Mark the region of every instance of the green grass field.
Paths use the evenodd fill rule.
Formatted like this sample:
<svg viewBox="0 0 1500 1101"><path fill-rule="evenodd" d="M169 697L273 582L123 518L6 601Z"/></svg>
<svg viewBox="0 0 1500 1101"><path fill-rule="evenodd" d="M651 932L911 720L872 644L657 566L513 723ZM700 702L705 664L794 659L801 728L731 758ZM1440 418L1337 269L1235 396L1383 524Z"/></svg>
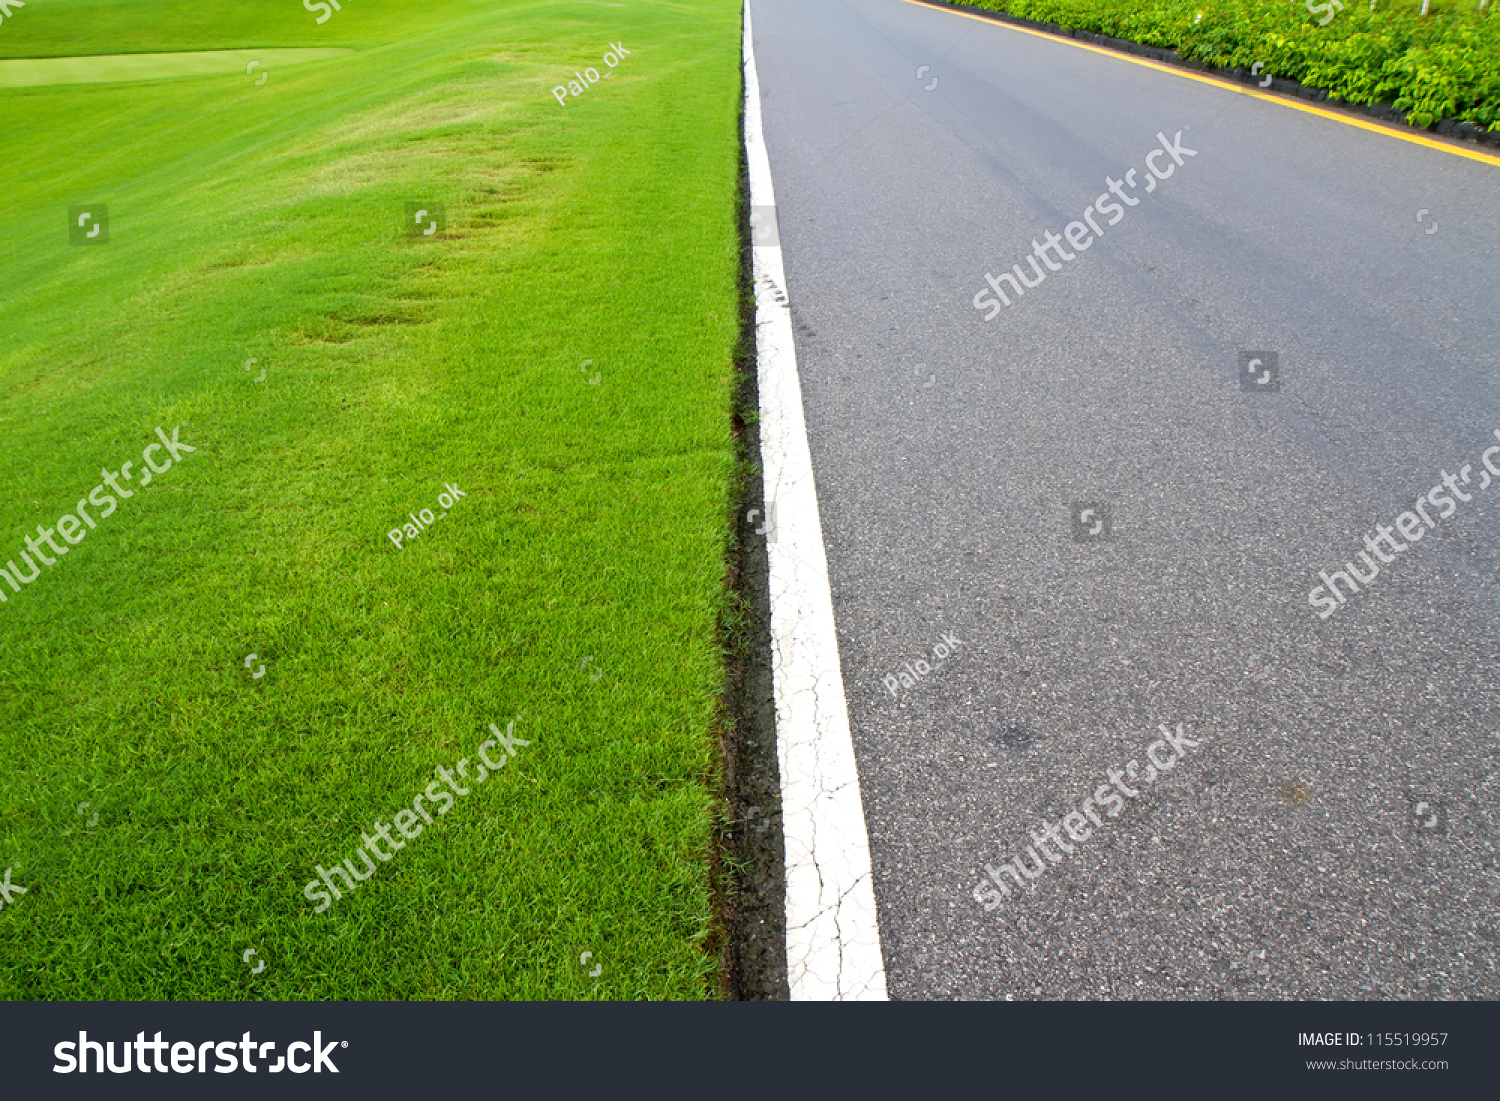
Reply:
<svg viewBox="0 0 1500 1101"><path fill-rule="evenodd" d="M158 426L197 450L151 480L19 592L0 591L0 873L26 891L0 909L0 997L12 999L377 999L696 998L717 996L711 840L717 811L719 639L734 453L731 418L739 303L737 215L740 5L734 0L576 2L347 0L322 26L295 0L29 0L0 25L0 57L346 47L340 57L224 74L0 89L5 125L0 284L0 564L14 560L125 461L139 463ZM303 893L316 868L352 858L366 835L508 722L529 745L321 914ZM630 51L613 74L562 107L549 92L619 42ZM451 484L468 494L400 550L388 536ZM108 205L107 244L70 245L68 207ZM446 209L443 234L406 236L408 202Z"/></svg>

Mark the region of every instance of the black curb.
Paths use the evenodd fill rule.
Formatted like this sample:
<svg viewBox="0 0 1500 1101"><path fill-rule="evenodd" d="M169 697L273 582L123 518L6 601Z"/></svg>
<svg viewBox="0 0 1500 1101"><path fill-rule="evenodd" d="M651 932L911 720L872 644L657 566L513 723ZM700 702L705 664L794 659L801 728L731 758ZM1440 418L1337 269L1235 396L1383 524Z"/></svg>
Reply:
<svg viewBox="0 0 1500 1101"><path fill-rule="evenodd" d="M756 532L765 508L760 436L756 312L753 272L750 193L744 129L745 92L742 65L738 129L740 265L738 287L741 331L734 358L737 377L733 423L737 470L729 504L735 513L727 519L732 531L726 562L730 604L719 625L726 672L721 745L720 818L716 838L719 920L723 941L719 955L723 996L730 1000L785 1001L790 998L786 952L785 861L775 706L767 536Z"/></svg>
<svg viewBox="0 0 1500 1101"><path fill-rule="evenodd" d="M925 5L943 9L959 9L990 20L1025 27L1139 56L1178 67L1258 86L1263 76L1254 76L1243 67L1218 68L1179 57L1177 51L1110 37L1081 29L1040 22L1002 12L947 0L918 0ZM1273 76L1270 90L1308 100L1332 108L1363 114L1418 133L1431 133L1476 144L1500 147L1500 130L1486 131L1464 120L1446 118L1425 129L1409 123L1405 114L1387 103L1369 104L1352 102L1330 95L1326 90L1310 87L1295 81Z"/></svg>

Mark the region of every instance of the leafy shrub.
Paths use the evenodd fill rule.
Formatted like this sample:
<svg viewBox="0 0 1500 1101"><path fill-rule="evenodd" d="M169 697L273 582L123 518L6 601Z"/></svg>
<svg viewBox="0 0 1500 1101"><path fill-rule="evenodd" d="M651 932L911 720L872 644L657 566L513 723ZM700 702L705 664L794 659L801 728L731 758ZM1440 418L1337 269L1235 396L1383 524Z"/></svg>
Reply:
<svg viewBox="0 0 1500 1101"><path fill-rule="evenodd" d="M1259 60L1266 71L1325 91L1346 101L1365 104L1391 103L1416 126L1428 127L1445 118L1458 118L1492 130L1500 130L1500 24L1476 10L1472 0L1434 2L1427 17L1420 16L1421 0L1376 0L1373 12L1360 0L1349 0L1326 26L1302 3L1283 0L965 0L975 6L1178 51L1180 58L1218 67L1250 67Z"/></svg>

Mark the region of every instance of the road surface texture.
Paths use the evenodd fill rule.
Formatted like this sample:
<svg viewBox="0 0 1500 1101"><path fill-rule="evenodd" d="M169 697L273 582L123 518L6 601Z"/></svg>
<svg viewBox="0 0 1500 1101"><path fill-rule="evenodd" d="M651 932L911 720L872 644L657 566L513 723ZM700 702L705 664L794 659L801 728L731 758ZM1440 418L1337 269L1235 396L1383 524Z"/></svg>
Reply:
<svg viewBox="0 0 1500 1101"><path fill-rule="evenodd" d="M888 988L893 998L1500 998L1496 841L1500 725L1496 502L1500 495L1498 167L1020 29L900 0L752 0L753 43L842 668L867 822Z"/></svg>

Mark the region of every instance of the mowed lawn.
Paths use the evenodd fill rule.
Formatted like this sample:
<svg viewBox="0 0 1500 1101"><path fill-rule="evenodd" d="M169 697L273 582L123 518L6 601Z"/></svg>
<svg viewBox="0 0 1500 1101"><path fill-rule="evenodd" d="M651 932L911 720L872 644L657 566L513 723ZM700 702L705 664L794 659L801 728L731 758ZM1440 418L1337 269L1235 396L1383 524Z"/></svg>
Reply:
<svg viewBox="0 0 1500 1101"><path fill-rule="evenodd" d="M410 999L697 998L717 996L711 840L717 810L719 641L734 461L731 421L738 306L739 0L572 2L347 0L322 26L295 0L28 0L0 25L0 57L343 46L346 56L222 75L0 90L5 172L0 221L0 557L25 573L28 535L54 563L0 605L0 873L17 889L0 910L0 997L12 999ZM428 794L429 823L399 851L376 838L375 871L319 913L305 886L373 836L463 758L472 763L447 811ZM110 472L134 494L90 528L56 527ZM561 107L550 92L617 44L628 50L612 74ZM69 207L108 205L107 244L69 244ZM158 428L194 450L142 486L141 461ZM477 747L514 722L514 757L476 784ZM445 213L443 233L406 236L409 202ZM389 535L426 509L434 521L399 549Z"/></svg>

